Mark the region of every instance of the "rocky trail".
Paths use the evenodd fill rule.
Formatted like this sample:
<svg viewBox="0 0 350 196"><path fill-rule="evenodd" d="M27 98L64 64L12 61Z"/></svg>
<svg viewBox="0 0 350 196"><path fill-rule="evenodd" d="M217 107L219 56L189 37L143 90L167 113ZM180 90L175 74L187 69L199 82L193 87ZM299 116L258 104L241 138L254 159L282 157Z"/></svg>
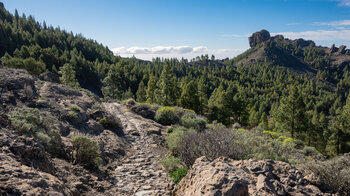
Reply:
<svg viewBox="0 0 350 196"><path fill-rule="evenodd" d="M134 195L138 196L153 195L170 195L173 184L169 180L166 173L162 168L159 162L166 152L164 141L165 127L153 121L144 118L130 111L126 106L116 103L104 103L106 110L113 115L116 119L120 119L124 132L124 138L128 141L129 146L126 150L126 155L121 161L117 163L116 168L111 175L116 179L116 187L109 191L116 195Z"/></svg>

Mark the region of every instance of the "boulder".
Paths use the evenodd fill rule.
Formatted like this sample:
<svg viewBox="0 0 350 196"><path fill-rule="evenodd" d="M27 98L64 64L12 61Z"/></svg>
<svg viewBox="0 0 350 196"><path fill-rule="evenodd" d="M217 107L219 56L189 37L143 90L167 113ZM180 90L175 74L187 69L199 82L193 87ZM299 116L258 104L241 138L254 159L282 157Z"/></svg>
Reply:
<svg viewBox="0 0 350 196"><path fill-rule="evenodd" d="M250 46L250 47L254 47L261 43L265 42L269 40L270 40L271 37L269 32L266 30L261 30L260 32L256 32L252 34L253 35L248 38Z"/></svg>
<svg viewBox="0 0 350 196"><path fill-rule="evenodd" d="M345 54L346 50L346 46L345 45L341 45L339 48L337 53L340 54Z"/></svg>
<svg viewBox="0 0 350 196"><path fill-rule="evenodd" d="M334 44L330 47L332 48L330 48L325 52L328 54L330 54L335 52L339 49L335 47L335 44Z"/></svg>
<svg viewBox="0 0 350 196"><path fill-rule="evenodd" d="M207 195L231 195L229 196L242 195L306 195L303 193L308 193L308 195L322 195L323 193L315 186L304 180L301 170L287 163L278 161L266 160L247 160L237 161L223 157L218 158L213 161L209 161L206 157L200 157L195 162L190 170L184 179L182 179L173 192L176 195L186 196Z"/></svg>

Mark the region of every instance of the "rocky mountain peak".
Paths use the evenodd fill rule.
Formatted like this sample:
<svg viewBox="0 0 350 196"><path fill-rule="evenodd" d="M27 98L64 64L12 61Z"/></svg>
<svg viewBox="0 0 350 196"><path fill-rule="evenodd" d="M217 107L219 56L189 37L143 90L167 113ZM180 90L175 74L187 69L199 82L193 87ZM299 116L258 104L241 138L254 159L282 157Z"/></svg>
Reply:
<svg viewBox="0 0 350 196"><path fill-rule="evenodd" d="M271 36L269 32L268 31L263 29L264 30L262 30L258 32L253 33L248 39L249 41L250 47L254 47L260 43L265 42L269 40L270 40Z"/></svg>

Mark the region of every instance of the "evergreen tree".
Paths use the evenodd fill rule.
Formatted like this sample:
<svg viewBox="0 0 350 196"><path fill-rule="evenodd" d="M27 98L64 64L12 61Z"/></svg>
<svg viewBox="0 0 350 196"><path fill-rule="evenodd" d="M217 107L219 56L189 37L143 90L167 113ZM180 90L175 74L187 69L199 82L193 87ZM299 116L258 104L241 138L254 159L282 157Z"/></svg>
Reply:
<svg viewBox="0 0 350 196"><path fill-rule="evenodd" d="M154 103L156 101L155 98L155 92L157 85L156 77L152 75L151 75L149 80L148 82L146 94L147 98L147 102L152 103Z"/></svg>
<svg viewBox="0 0 350 196"><path fill-rule="evenodd" d="M60 76L61 74L60 80L63 84L67 85L73 88L78 88L79 86L78 80L76 78L76 73L74 68L72 64L68 63L67 62L64 66L60 67L59 72Z"/></svg>
<svg viewBox="0 0 350 196"><path fill-rule="evenodd" d="M199 79L198 84L198 91L199 105L200 103L199 110L200 110L199 113L203 114L206 110L207 112L208 100L207 94L208 88L204 77L203 77Z"/></svg>
<svg viewBox="0 0 350 196"><path fill-rule="evenodd" d="M146 93L145 86L143 82L144 81L141 81L138 86L138 89L136 93L137 101L140 102L145 102L146 100Z"/></svg>
<svg viewBox="0 0 350 196"><path fill-rule="evenodd" d="M157 102L162 105L167 106L172 106L176 104L177 97L176 86L176 79L173 74L173 72L171 68L168 64L165 64L163 68L163 70L159 80L157 84L159 89L159 96Z"/></svg>
<svg viewBox="0 0 350 196"><path fill-rule="evenodd" d="M304 132L307 127L306 128L307 121L306 117L305 104L300 94L295 86L291 86L289 93L289 96L281 99L279 108L275 117L277 119L275 119L278 123L277 125L280 130L286 130L290 131L291 137L294 138L295 137L295 133L300 133Z"/></svg>
<svg viewBox="0 0 350 196"><path fill-rule="evenodd" d="M194 82L192 81L187 84L185 84L181 94L179 102L180 102L180 106L181 106L185 108L194 110L197 114L200 111L199 106L200 108L199 98L198 98L196 86Z"/></svg>
<svg viewBox="0 0 350 196"><path fill-rule="evenodd" d="M264 112L261 116L260 122L259 126L265 130L268 130L269 129L268 120L266 113Z"/></svg>
<svg viewBox="0 0 350 196"><path fill-rule="evenodd" d="M119 73L115 66L111 66L110 70L109 70L107 75L103 81L103 85L102 92L104 96L109 97L115 99L121 99L122 97L123 92L122 87L122 80Z"/></svg>

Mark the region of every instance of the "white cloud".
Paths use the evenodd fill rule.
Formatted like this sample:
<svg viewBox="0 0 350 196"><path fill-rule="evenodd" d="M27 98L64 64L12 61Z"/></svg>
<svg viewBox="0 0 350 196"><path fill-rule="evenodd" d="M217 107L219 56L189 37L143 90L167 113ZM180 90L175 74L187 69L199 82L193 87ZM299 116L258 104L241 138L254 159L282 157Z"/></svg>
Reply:
<svg viewBox="0 0 350 196"><path fill-rule="evenodd" d="M156 57L173 58L181 58L183 57L189 59L193 58L202 54L207 54L211 55L214 54L217 58L222 59L227 57L231 58L239 54L246 49L209 49L205 46L191 47L193 46L165 46L147 47L143 47L135 46L133 47L121 47L112 49L115 55L119 55L123 57L127 57L136 56L137 58L149 60Z"/></svg>
<svg viewBox="0 0 350 196"><path fill-rule="evenodd" d="M350 41L350 30L316 30L318 31L314 31L294 32L286 32L272 33L272 35L282 34L283 35L288 38L293 39L303 38L308 40L321 41L326 41L343 40Z"/></svg>
<svg viewBox="0 0 350 196"><path fill-rule="evenodd" d="M154 47L146 48L136 46L134 47L127 48L125 47L115 48L111 50L116 54L177 54L196 53L200 53L204 52L208 50L207 47L201 46L197 47L187 46L158 46Z"/></svg>
<svg viewBox="0 0 350 196"><path fill-rule="evenodd" d="M350 0L334 0L340 3L337 5L341 6L350 7Z"/></svg>
<svg viewBox="0 0 350 196"><path fill-rule="evenodd" d="M313 23L313 25L320 26L335 26L333 27L342 26L350 26L350 20L341 20L339 21L323 22L317 22Z"/></svg>

